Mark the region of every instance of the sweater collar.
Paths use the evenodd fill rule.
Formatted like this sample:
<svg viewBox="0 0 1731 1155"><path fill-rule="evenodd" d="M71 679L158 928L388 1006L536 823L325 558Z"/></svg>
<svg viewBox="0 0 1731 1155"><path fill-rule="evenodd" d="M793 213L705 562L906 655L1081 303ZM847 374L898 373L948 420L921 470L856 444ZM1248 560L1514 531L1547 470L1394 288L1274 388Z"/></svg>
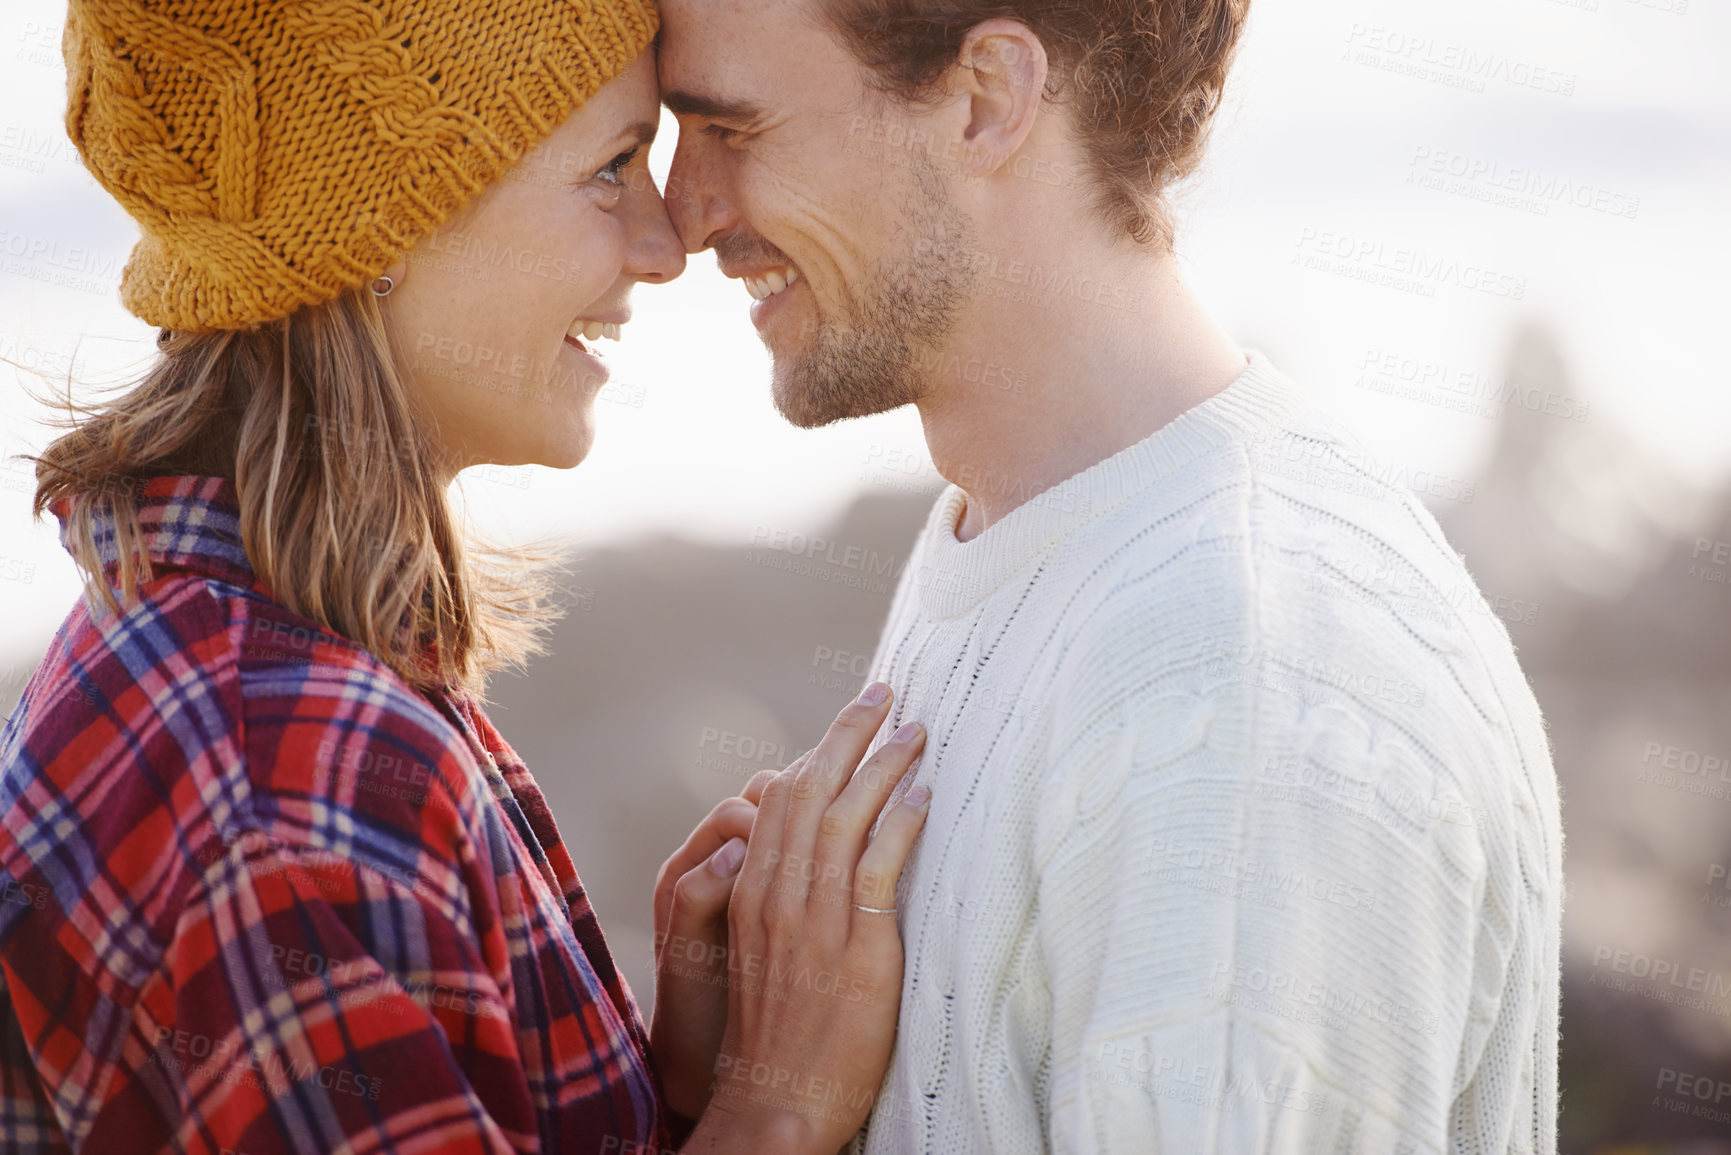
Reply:
<svg viewBox="0 0 1731 1155"><path fill-rule="evenodd" d="M965 491L952 484L941 493L922 534L921 548L908 579L915 584L923 611L932 618L947 619L967 613L1069 535L1102 517L1201 456L1231 442L1248 440L1303 407L1308 399L1301 389L1279 372L1260 351L1249 350L1247 367L1224 390L1185 412L1153 434L1024 502L969 542L959 542L954 534L966 504Z"/></svg>

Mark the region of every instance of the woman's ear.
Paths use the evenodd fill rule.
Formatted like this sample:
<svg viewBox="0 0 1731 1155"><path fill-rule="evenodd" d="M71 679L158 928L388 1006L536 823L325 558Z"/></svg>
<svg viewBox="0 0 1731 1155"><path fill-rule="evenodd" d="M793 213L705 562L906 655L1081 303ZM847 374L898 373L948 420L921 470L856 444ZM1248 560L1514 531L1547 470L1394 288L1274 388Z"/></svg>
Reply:
<svg viewBox="0 0 1731 1155"><path fill-rule="evenodd" d="M387 296L403 283L407 273L408 261L406 255L387 268L371 282L372 292L379 297Z"/></svg>
<svg viewBox="0 0 1731 1155"><path fill-rule="evenodd" d="M1028 137L1044 96L1048 75L1048 60L1041 40L1026 24L1010 18L985 20L972 28L964 39L957 58L958 85L970 101L970 119L964 134L963 162L970 176L987 177L1008 162Z"/></svg>

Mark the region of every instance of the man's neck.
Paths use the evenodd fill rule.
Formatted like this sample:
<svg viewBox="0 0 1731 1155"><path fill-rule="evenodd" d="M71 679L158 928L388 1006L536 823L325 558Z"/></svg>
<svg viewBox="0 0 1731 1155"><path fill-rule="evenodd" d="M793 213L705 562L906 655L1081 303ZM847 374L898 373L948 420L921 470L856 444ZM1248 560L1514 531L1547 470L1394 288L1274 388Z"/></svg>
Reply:
<svg viewBox="0 0 1731 1155"><path fill-rule="evenodd" d="M1059 257L1037 244L1017 246L1015 267L1006 256L986 266L978 288L984 291L931 366L927 395L918 403L930 456L939 473L967 493L966 509L956 536L968 541L1028 500L1156 432L1176 417L1225 388L1248 364L1244 352L1211 320L1183 280L1173 257L1105 248L1086 259Z"/></svg>

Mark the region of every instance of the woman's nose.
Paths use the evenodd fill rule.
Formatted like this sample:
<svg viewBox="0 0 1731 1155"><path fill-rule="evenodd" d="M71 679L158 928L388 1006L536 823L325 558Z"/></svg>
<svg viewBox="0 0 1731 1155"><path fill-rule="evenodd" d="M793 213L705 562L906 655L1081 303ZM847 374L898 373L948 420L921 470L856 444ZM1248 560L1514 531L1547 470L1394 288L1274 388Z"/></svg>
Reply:
<svg viewBox="0 0 1731 1155"><path fill-rule="evenodd" d="M687 259L684 248L670 220L665 202L652 177L645 172L642 176L643 187L630 189L627 194L627 252L624 272L640 281L660 284L676 279L684 270Z"/></svg>

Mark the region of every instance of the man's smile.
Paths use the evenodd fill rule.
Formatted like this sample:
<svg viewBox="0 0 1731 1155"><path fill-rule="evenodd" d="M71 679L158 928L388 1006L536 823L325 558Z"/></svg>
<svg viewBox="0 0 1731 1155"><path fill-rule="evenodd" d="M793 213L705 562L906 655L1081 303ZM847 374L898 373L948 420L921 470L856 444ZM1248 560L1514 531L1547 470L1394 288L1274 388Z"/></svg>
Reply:
<svg viewBox="0 0 1731 1155"><path fill-rule="evenodd" d="M745 286L754 299L760 301L782 292L799 281L800 275L797 269L789 266L771 270L759 276L742 276Z"/></svg>

